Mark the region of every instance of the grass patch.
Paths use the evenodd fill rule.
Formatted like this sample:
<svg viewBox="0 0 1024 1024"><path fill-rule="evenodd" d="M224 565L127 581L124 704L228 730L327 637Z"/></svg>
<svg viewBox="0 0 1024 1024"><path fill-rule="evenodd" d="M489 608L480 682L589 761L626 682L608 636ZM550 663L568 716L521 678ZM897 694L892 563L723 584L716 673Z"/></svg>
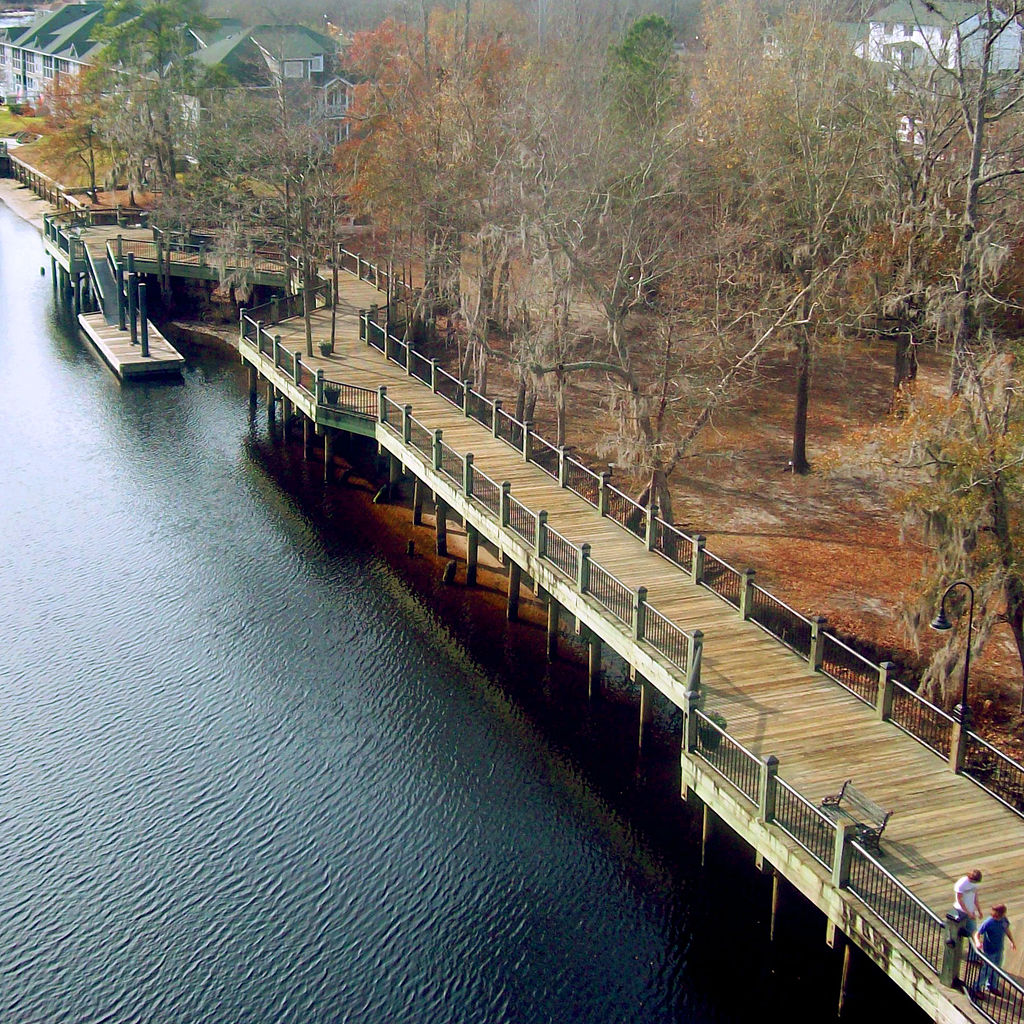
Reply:
<svg viewBox="0 0 1024 1024"><path fill-rule="evenodd" d="M40 134L44 131L45 118L40 117L33 117L19 116L12 114L6 106L1 106L0 111L0 137L12 136L22 131L28 131Z"/></svg>

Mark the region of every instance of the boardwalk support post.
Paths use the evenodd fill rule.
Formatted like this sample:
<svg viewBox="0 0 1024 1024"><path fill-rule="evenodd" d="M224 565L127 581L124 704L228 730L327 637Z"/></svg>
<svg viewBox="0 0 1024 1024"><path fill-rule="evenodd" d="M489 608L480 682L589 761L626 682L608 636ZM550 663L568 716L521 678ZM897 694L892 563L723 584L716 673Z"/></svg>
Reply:
<svg viewBox="0 0 1024 1024"><path fill-rule="evenodd" d="M631 666L630 673L633 679L639 685L639 716L638 739L638 750L642 751L646 732L653 720L653 700L654 688L648 680Z"/></svg>
<svg viewBox="0 0 1024 1024"><path fill-rule="evenodd" d="M699 698L699 691L690 688L684 695L683 716L683 751L688 754L693 753L697 747L697 728L698 724L697 705Z"/></svg>
<svg viewBox="0 0 1024 1024"><path fill-rule="evenodd" d="M533 421L524 419L523 426L522 452L525 461L530 462L532 458L532 439L531 434L533 426Z"/></svg>
<svg viewBox="0 0 1024 1024"><path fill-rule="evenodd" d="M557 641L561 606L551 593L547 593L546 648L546 654L548 662L554 662L557 658Z"/></svg>
<svg viewBox="0 0 1024 1024"><path fill-rule="evenodd" d="M754 568L746 568L741 575L739 599L739 614L741 619L745 620L749 619L750 615L753 581L756 574Z"/></svg>
<svg viewBox="0 0 1024 1024"><path fill-rule="evenodd" d="M779 769L779 759L774 755L770 755L762 760L759 780L758 801L758 819L766 824L774 821L777 787L777 777Z"/></svg>
<svg viewBox="0 0 1024 1024"><path fill-rule="evenodd" d="M136 320L137 304L137 277L135 273L135 258L133 253L129 253L127 258L128 270L128 280L127 284L128 298L128 314L130 334L130 342L133 346L137 344L137 324Z"/></svg>
<svg viewBox="0 0 1024 1024"><path fill-rule="evenodd" d="M506 615L509 621L518 621L518 615L521 580L521 568L516 561L507 556L508 562L508 586Z"/></svg>
<svg viewBox="0 0 1024 1024"><path fill-rule="evenodd" d="M464 457L463 476L463 490L464 494L467 498L472 496L473 492L473 477L474 455L471 453L467 453Z"/></svg>
<svg viewBox="0 0 1024 1024"><path fill-rule="evenodd" d="M378 414L379 422L383 423L387 423L387 387L382 385L378 389Z"/></svg>
<svg viewBox="0 0 1024 1024"><path fill-rule="evenodd" d="M592 699L600 694L601 671L603 648L602 639L589 628L587 632L588 656L588 699Z"/></svg>
<svg viewBox="0 0 1024 1024"><path fill-rule="evenodd" d="M693 585L698 585L702 583L704 578L704 559L706 544L706 536L699 534L693 538L692 557L692 564L691 573Z"/></svg>
<svg viewBox="0 0 1024 1024"><path fill-rule="evenodd" d="M411 431L412 405L407 403L402 407L402 435L403 441L407 446L411 441Z"/></svg>
<svg viewBox="0 0 1024 1024"><path fill-rule="evenodd" d="M463 396L462 410L465 417L469 419L470 413L470 400L473 382L470 378L463 381Z"/></svg>
<svg viewBox="0 0 1024 1024"><path fill-rule="evenodd" d="M952 988L959 979L962 959L963 946L960 933L961 926L959 916L956 912L947 912L945 922L945 937L940 975L940 982L947 987Z"/></svg>
<svg viewBox="0 0 1024 1024"><path fill-rule="evenodd" d="M820 672L823 661L825 628L828 619L823 616L816 616L811 619L812 626L808 664L811 673Z"/></svg>
<svg viewBox="0 0 1024 1024"><path fill-rule="evenodd" d="M447 544L447 503L435 493L435 551L438 556L446 557L448 553Z"/></svg>
<svg viewBox="0 0 1024 1024"><path fill-rule="evenodd" d="M334 446L335 430L330 427L324 427L324 479L325 483L331 481L331 471L334 458Z"/></svg>
<svg viewBox="0 0 1024 1024"><path fill-rule="evenodd" d="M835 887L842 889L848 887L851 860L853 849L851 843L856 834L857 825L852 821L836 823L835 840L832 862L832 882Z"/></svg>
<svg viewBox="0 0 1024 1024"><path fill-rule="evenodd" d="M430 380L429 382L432 393L437 394L437 375L438 365L436 359L430 359Z"/></svg>
<svg viewBox="0 0 1024 1024"><path fill-rule="evenodd" d="M560 445L558 451L558 483L560 488L565 488L567 479L567 466L566 445Z"/></svg>
<svg viewBox="0 0 1024 1024"><path fill-rule="evenodd" d="M501 399L494 399L492 411L492 421L491 428L492 436L497 437L499 432L499 426L502 403Z"/></svg>
<svg viewBox="0 0 1024 1024"><path fill-rule="evenodd" d="M879 666L878 693L876 703L876 716L879 721L887 721L891 718L891 714L894 694L894 682L895 664L889 661L883 661Z"/></svg>
<svg viewBox="0 0 1024 1024"><path fill-rule="evenodd" d="M467 586L472 586L476 584L477 580L478 553L479 543L479 532L473 525L466 524L467 546L466 581Z"/></svg>
<svg viewBox="0 0 1024 1024"><path fill-rule="evenodd" d="M138 286L138 296L140 335L141 355L145 358L149 357L148 309L147 296L147 286L144 282L140 282Z"/></svg>
<svg viewBox="0 0 1024 1024"><path fill-rule="evenodd" d="M418 477L414 477L413 504L412 510L413 518L413 525L418 526L422 525L423 491L425 487Z"/></svg>

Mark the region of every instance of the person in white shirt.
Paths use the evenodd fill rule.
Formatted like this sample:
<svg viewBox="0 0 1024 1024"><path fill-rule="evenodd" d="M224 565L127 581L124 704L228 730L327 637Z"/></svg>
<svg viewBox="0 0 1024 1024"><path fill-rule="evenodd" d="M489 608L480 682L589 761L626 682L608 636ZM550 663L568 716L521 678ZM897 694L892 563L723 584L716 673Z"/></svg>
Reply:
<svg viewBox="0 0 1024 1024"><path fill-rule="evenodd" d="M971 869L954 884L954 910L967 915L963 923L963 927L968 935L973 935L982 916L978 894L979 884L982 879L982 872L978 869Z"/></svg>

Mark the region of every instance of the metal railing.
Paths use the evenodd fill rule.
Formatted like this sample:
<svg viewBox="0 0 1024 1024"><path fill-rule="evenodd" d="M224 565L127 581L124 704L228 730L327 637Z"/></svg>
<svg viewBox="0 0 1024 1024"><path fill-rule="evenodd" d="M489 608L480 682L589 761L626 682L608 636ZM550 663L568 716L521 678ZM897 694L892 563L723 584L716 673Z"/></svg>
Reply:
<svg viewBox="0 0 1024 1024"><path fill-rule="evenodd" d="M693 542L691 538L666 522L659 517L655 517L654 524L653 550L661 555L688 574L692 574Z"/></svg>
<svg viewBox="0 0 1024 1024"><path fill-rule="evenodd" d="M866 703L874 707L877 702L879 668L847 645L831 634L824 634L821 638L822 648L821 671Z"/></svg>
<svg viewBox="0 0 1024 1024"><path fill-rule="evenodd" d="M508 501L508 525L520 538L532 544L535 540L536 518L528 508L510 495Z"/></svg>
<svg viewBox="0 0 1024 1024"><path fill-rule="evenodd" d="M693 713L697 715L696 742L695 753L727 780L751 803L757 804L761 765L761 761L706 715L695 708Z"/></svg>
<svg viewBox="0 0 1024 1024"><path fill-rule="evenodd" d="M599 505L600 477L578 461L570 458L566 460L566 487L582 498L595 508Z"/></svg>
<svg viewBox="0 0 1024 1024"><path fill-rule="evenodd" d="M751 584L749 602L747 610L749 620L754 622L806 660L810 655L811 648L812 624L809 620L756 584Z"/></svg>
<svg viewBox="0 0 1024 1024"><path fill-rule="evenodd" d="M689 645L689 635L674 623L648 604L645 609L642 637L680 670L685 672L688 667Z"/></svg>
<svg viewBox="0 0 1024 1024"><path fill-rule="evenodd" d="M952 717L899 682L893 682L893 697L890 720L904 731L943 758L948 758L950 754L952 733L955 723Z"/></svg>
<svg viewBox="0 0 1024 1024"><path fill-rule="evenodd" d="M574 544L553 528L545 526L544 535L544 556L563 573L572 580L576 580L578 576L580 551Z"/></svg>
<svg viewBox="0 0 1024 1024"><path fill-rule="evenodd" d="M936 973L941 972L945 934L945 922L916 897L857 842L852 842L849 870L848 890L868 907L909 946L912 951Z"/></svg>
<svg viewBox="0 0 1024 1024"><path fill-rule="evenodd" d="M530 461L554 479L558 481L560 459L559 450L534 431L530 431Z"/></svg>
<svg viewBox="0 0 1024 1024"><path fill-rule="evenodd" d="M644 538L646 534L646 526L648 511L628 496L610 484L607 488L607 516L628 532L639 538Z"/></svg>
<svg viewBox="0 0 1024 1024"><path fill-rule="evenodd" d="M729 604L738 609L740 605L741 574L727 563L705 550L704 557L704 568L701 582Z"/></svg>
<svg viewBox="0 0 1024 1024"><path fill-rule="evenodd" d="M500 516L501 496L501 488L497 483L474 465L473 484L473 498L495 516Z"/></svg>
<svg viewBox="0 0 1024 1024"><path fill-rule="evenodd" d="M1024 1018L1024 987L1012 976L983 954L969 946L969 952L963 963L961 972L964 988L974 1007L995 1024L1019 1024Z"/></svg>
<svg viewBox="0 0 1024 1024"><path fill-rule="evenodd" d="M592 596L614 616L627 625L632 622L633 592L620 580L597 563L590 561L588 593Z"/></svg>
<svg viewBox="0 0 1024 1024"><path fill-rule="evenodd" d="M776 779L776 791L773 821L819 863L827 869L831 868L835 844L835 823L781 779Z"/></svg>
<svg viewBox="0 0 1024 1024"><path fill-rule="evenodd" d="M1016 813L1024 815L1024 767L973 732L968 731L963 773L969 778Z"/></svg>

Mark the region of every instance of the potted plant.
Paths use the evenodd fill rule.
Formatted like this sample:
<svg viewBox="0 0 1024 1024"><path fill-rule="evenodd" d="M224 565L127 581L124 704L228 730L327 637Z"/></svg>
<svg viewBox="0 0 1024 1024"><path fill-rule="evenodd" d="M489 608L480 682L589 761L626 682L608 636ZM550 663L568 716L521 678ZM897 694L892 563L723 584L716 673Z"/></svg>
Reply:
<svg viewBox="0 0 1024 1024"><path fill-rule="evenodd" d="M719 729L724 731L727 727L727 721L723 715L713 711L703 713L708 722L698 719L698 737L700 746L706 750L713 751L719 746L721 739ZM713 729L712 725L718 727Z"/></svg>
<svg viewBox="0 0 1024 1024"><path fill-rule="evenodd" d="M333 352L333 347L330 341L325 340L321 340L318 344L321 356L325 357L330 356Z"/></svg>

